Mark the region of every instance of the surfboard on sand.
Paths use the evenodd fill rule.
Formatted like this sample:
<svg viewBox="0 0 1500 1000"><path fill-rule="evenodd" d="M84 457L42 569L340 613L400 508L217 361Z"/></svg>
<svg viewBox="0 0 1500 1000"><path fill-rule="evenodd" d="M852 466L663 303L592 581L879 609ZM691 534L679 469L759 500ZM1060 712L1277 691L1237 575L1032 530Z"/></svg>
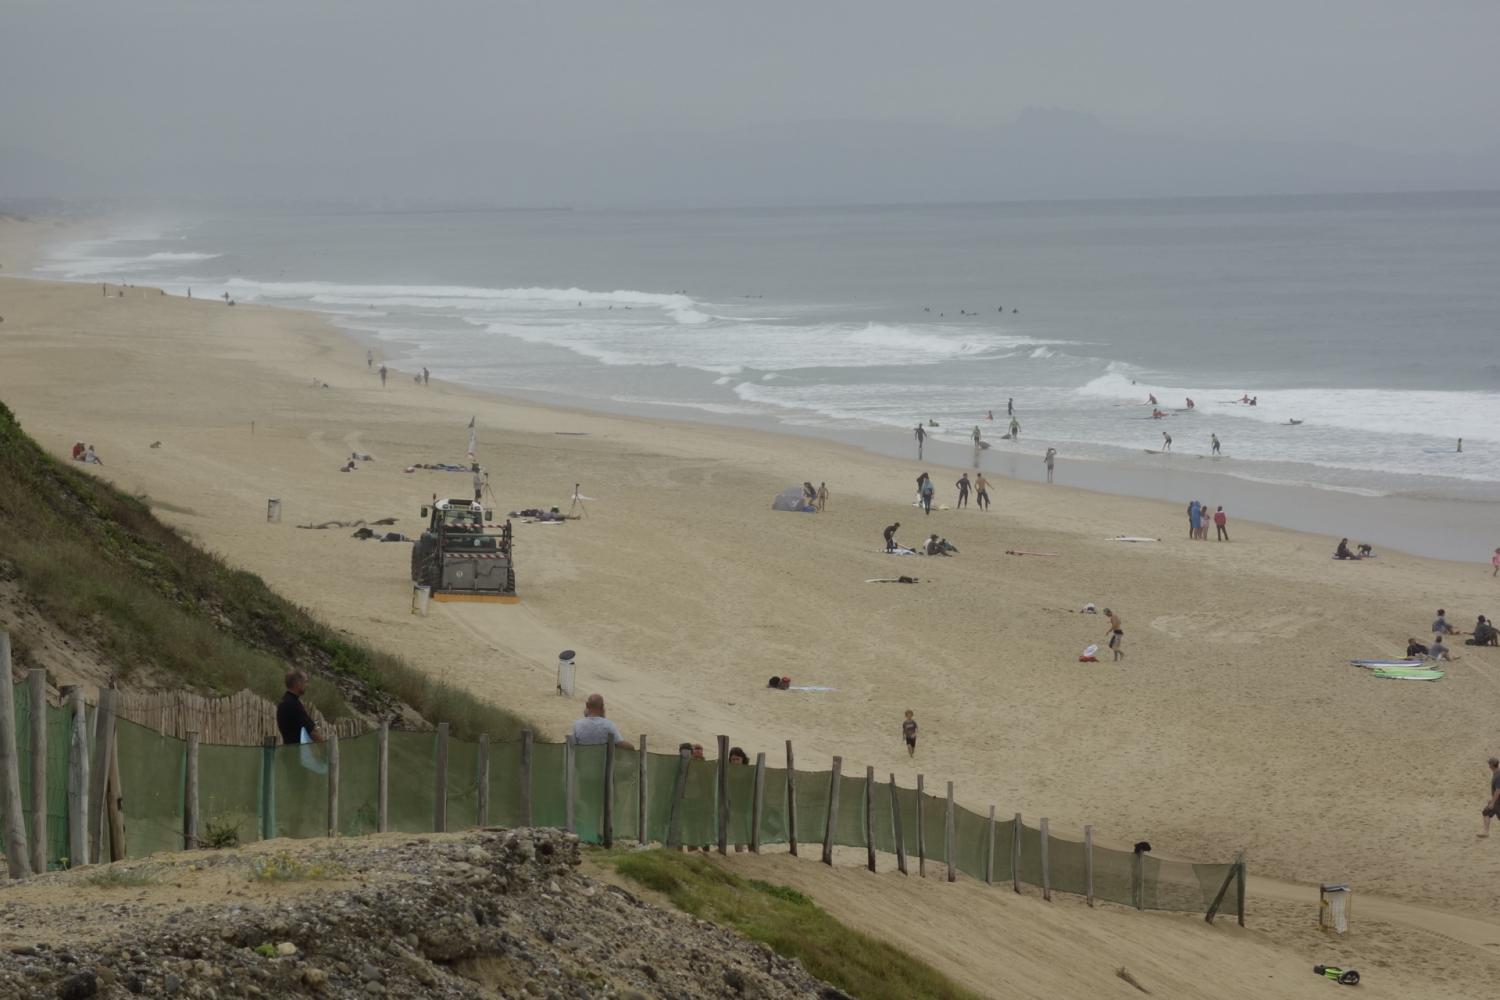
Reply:
<svg viewBox="0 0 1500 1000"><path fill-rule="evenodd" d="M1439 670L1407 669L1399 668L1378 668L1371 672L1376 678L1383 679L1421 681L1433 681L1445 677L1444 672Z"/></svg>
<svg viewBox="0 0 1500 1000"><path fill-rule="evenodd" d="M1403 659L1357 659L1349 661L1351 665L1366 668L1406 668L1419 667L1424 661L1412 658Z"/></svg>
<svg viewBox="0 0 1500 1000"><path fill-rule="evenodd" d="M1142 543L1152 543L1160 541L1156 538L1140 536L1111 536L1104 539L1121 542Z"/></svg>

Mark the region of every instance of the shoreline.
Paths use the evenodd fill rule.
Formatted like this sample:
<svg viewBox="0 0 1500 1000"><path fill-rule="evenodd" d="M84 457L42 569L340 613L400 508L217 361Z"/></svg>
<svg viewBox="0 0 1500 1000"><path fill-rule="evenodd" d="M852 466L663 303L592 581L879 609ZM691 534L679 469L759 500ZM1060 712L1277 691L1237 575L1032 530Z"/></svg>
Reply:
<svg viewBox="0 0 1500 1000"><path fill-rule="evenodd" d="M581 688L601 691L625 733L650 732L653 748L727 732L753 751L796 739L799 762L842 757L912 781L915 769L956 782L959 800L1050 816L1059 831L1093 823L1102 842L1128 843L1146 833L1164 854L1213 860L1248 847L1254 870L1308 883L1338 875L1381 894L1482 911L1492 904L1484 875L1500 875L1500 855L1475 853L1472 763L1495 751L1489 733L1500 660L1467 648L1440 684L1381 684L1344 661L1397 648L1443 605L1462 624L1500 599L1476 566L1400 554L1331 569L1329 539L1232 519L1233 544L1181 545L1179 505L1018 480L999 483L993 512L935 511L929 526L959 544L960 558L894 560L877 552L881 525L900 518L903 541L930 529L910 503L912 464L821 438L559 408L438 382L419 390L401 376L383 391L349 333L315 313L172 298L141 287L113 299L75 283L25 281L0 285L8 321L0 330L0 393L42 445L59 454L81 436L100 446L104 474L126 489L171 501L158 515L331 622L404 656L429 673L529 713L551 731L566 727L578 705L553 693L557 650L579 649ZM411 616L405 547L355 542L340 532L296 531L302 521L398 514L406 531L431 492L466 489L466 477L400 471L408 463L461 457L469 415L479 413L481 453L506 506L564 501L574 481L591 497L586 520L561 526L519 525L521 606L441 605L429 619ZM1121 666L1076 664L1078 649L1101 638L1100 620L1076 614L1086 600L1124 613L1130 652ZM834 491L828 514L795 517L770 511L771 496L815 471ZM894 728L908 706L923 724L922 759L909 762ZM826 695L766 694L771 672L835 688ZM920 575L918 587L865 586L864 580L900 573ZM377 456L352 476L335 470L353 449ZM284 499L286 524L265 523L266 497ZM1162 544L1118 545L1111 534L1163 536ZM1014 558L1006 549L1056 552L1056 557Z"/></svg>

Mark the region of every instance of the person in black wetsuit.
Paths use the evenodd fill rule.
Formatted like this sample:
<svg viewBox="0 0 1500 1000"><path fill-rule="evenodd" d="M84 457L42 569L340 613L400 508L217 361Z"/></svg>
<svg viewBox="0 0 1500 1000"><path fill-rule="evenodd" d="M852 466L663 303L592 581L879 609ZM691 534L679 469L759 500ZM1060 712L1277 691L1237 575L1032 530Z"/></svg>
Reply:
<svg viewBox="0 0 1500 1000"><path fill-rule="evenodd" d="M285 745L298 745L301 741L301 733L305 728L313 742L322 742L323 737L314 721L300 700L301 695L305 692L308 678L303 671L294 669L287 673L285 679L286 692L278 705L276 714L277 726Z"/></svg>

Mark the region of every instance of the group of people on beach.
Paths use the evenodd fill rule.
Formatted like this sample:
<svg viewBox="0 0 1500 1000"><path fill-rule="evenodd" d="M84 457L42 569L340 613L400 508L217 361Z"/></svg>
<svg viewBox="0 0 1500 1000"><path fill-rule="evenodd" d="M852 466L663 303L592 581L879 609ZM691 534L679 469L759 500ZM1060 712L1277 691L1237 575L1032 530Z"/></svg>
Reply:
<svg viewBox="0 0 1500 1000"><path fill-rule="evenodd" d="M1209 512L1206 504L1196 499L1188 503L1187 512L1189 524L1189 538L1195 540L1207 540L1208 527L1211 522L1216 530L1217 541L1230 541L1227 529L1227 515L1222 505L1216 507L1215 511Z"/></svg>
<svg viewBox="0 0 1500 1000"><path fill-rule="evenodd" d="M71 450L71 459L87 464L103 465L102 461L97 454L93 445L76 441Z"/></svg>
<svg viewBox="0 0 1500 1000"><path fill-rule="evenodd" d="M1453 627L1447 622L1445 609L1438 609L1430 630L1434 637L1430 644L1424 644L1413 638L1408 638L1406 657L1426 659L1434 661L1447 661L1456 659L1444 642L1445 636L1468 635L1463 644L1470 646L1500 646L1500 630L1495 625L1493 620L1482 614L1478 615L1473 630L1467 633Z"/></svg>

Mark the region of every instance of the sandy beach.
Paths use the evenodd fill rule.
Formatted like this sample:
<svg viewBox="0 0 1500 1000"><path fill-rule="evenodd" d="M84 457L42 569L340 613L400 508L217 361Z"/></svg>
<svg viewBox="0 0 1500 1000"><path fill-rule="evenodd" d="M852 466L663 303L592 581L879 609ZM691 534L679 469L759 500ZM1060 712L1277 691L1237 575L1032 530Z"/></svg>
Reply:
<svg viewBox="0 0 1500 1000"><path fill-rule="evenodd" d="M431 673L522 711L559 737L590 690L604 693L612 719L660 749L721 734L776 761L790 738L803 768L842 754L848 769L954 781L961 803L1048 818L1058 834L1092 824L1101 843L1149 839L1161 855L1225 861L1244 848L1253 874L1300 882L1351 881L1360 891L1481 915L1500 900L1500 838L1477 839L1500 686L1500 650L1465 647L1439 683L1386 683L1347 663L1351 657L1397 657L1442 606L1459 628L1500 608L1500 588L1486 567L1383 552L1374 561L1332 562L1335 541L1231 519L1229 543L1187 541L1183 505L999 480L992 511L913 508L916 473L932 472L941 505L953 505L959 469L901 461L810 438L589 413L495 398L395 371L384 389L357 344L317 316L127 289L123 298L90 285L0 280L0 397L44 446L63 456L76 440L94 444L115 484L167 504L157 514L339 627L390 648ZM397 516L396 531L419 532L418 506L435 495L465 495L468 475L402 470L413 464L462 461L471 416L500 510L567 504L576 481L589 498L585 518L560 525L516 524L520 605L441 605L427 618L411 615L407 545L355 541L346 530L299 530L295 525ZM961 550L953 559L882 555L880 529L899 519L905 544L936 531ZM1080 649L1105 640L1105 619L1078 612L1089 601L1122 615L1127 654L1123 662L1078 663ZM801 481L827 482L833 498L820 515L772 512L772 496ZM579 698L561 699L553 691L556 653L578 649ZM39 228L2 223L0 245L7 273ZM909 707L922 728L918 756L907 759L898 724ZM768 692L770 674L833 691ZM921 578L915 587L865 582L903 573ZM351 474L338 471L352 451L374 456ZM266 523L269 498L282 500L282 523ZM1161 539L1143 544L1108 540L1117 534Z"/></svg>

